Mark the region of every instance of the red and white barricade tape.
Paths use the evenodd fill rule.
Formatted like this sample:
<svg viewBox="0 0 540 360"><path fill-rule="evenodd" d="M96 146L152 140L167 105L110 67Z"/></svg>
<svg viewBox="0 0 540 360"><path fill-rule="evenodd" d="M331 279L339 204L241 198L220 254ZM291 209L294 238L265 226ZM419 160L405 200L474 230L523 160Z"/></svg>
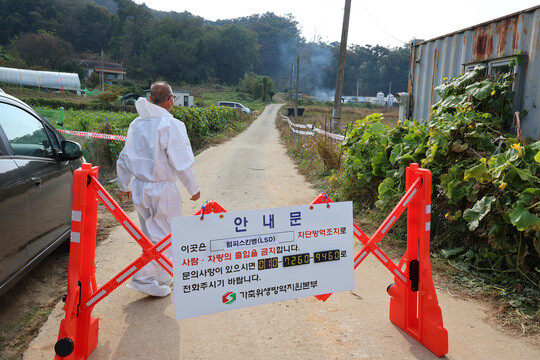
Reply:
<svg viewBox="0 0 540 360"><path fill-rule="evenodd" d="M339 141L343 141L345 138L345 136L328 132L312 126L292 123L290 119L284 115L280 114L283 120L287 122L288 123L291 130L292 131L299 134L304 135L313 136L315 132L328 136L334 139ZM311 130L313 131L305 131L297 130L293 127Z"/></svg>
<svg viewBox="0 0 540 360"><path fill-rule="evenodd" d="M110 140L126 141L126 136L120 135L107 134L95 133L79 131L63 130L57 130L62 133L77 136L91 138Z"/></svg>

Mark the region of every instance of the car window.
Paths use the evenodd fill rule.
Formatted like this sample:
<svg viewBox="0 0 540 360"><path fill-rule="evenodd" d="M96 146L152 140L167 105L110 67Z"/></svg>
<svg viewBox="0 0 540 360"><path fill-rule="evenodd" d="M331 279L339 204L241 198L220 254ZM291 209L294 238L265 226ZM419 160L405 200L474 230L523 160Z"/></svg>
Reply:
<svg viewBox="0 0 540 360"><path fill-rule="evenodd" d="M54 154L52 148L50 140L42 123L36 118L24 110L8 104L0 103L0 125L6 135L15 155L39 157L54 158Z"/></svg>
<svg viewBox="0 0 540 360"><path fill-rule="evenodd" d="M56 136L53 132L52 130L47 127L45 127L46 131L48 135L52 145L55 150L60 151L60 144L57 137Z"/></svg>

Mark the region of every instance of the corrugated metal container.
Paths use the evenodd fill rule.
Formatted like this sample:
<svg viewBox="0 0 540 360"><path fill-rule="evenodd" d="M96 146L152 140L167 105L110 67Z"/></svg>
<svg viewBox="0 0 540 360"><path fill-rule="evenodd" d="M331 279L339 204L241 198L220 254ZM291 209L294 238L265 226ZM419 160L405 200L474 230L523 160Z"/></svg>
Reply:
<svg viewBox="0 0 540 360"><path fill-rule="evenodd" d="M505 66L519 51L523 56L524 64L517 68L515 85L517 109L527 110L528 114L522 118L522 134L540 139L540 10L540 5L532 8L433 39L416 43L412 46L408 93L412 95L411 106L412 118L422 121L428 118L431 106L440 100L434 89L444 82L444 78L452 78L462 73L470 66L480 63L488 63L489 67Z"/></svg>
<svg viewBox="0 0 540 360"><path fill-rule="evenodd" d="M80 80L78 74L74 73L66 73L43 71L38 71L23 69L8 68L0 67L0 82L19 85L30 86L64 90L70 90L80 92L81 88Z"/></svg>

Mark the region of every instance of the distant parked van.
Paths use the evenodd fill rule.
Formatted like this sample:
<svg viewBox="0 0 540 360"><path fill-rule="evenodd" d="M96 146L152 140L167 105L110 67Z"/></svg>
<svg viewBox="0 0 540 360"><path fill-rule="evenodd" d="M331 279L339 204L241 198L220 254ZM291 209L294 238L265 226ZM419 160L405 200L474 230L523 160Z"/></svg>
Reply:
<svg viewBox="0 0 540 360"><path fill-rule="evenodd" d="M251 112L252 111L248 108L239 103L235 102L221 101L218 104L218 106L225 106L233 108L238 109L247 114L250 114Z"/></svg>

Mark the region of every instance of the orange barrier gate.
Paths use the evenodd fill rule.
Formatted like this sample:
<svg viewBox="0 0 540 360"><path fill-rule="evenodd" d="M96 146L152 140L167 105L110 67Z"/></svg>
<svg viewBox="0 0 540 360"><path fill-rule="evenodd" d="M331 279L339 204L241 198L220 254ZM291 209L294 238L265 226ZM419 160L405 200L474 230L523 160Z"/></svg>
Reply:
<svg viewBox="0 0 540 360"><path fill-rule="evenodd" d="M73 185L72 224L67 293L65 297L65 317L61 322L58 340L55 346L56 359L86 359L98 343L98 319L90 316L94 306L153 259L172 276L172 262L161 253L171 246L170 234L154 245L130 219L98 181L98 168L87 163L74 172ZM390 320L438 356L444 356L448 351L448 333L443 326L442 317L431 276L430 251L431 171L419 169L416 163L406 169L406 193L374 234L370 238L354 223L354 236L364 244L354 259L355 268L372 252L394 276L396 283L389 286L387 290L390 296ZM95 255L98 200L106 207L143 249L142 255L104 285L98 288L95 277ZM408 209L407 233L407 250L397 266L377 245L388 232L405 209ZM226 212L217 202L207 202L194 215ZM326 194L322 193L311 204L333 202ZM315 297L324 301L332 294L323 294Z"/></svg>
<svg viewBox="0 0 540 360"><path fill-rule="evenodd" d="M98 181L98 168L88 164L82 164L82 168L74 171L71 233L67 293L64 299L65 303L64 310L66 314L60 325L58 340L55 346L56 359L87 359L98 343L98 319L90 316L94 306L152 260L154 260L172 276L172 263L162 252L171 246L170 234L154 245L131 220ZM98 198L143 249L142 255L104 285L98 289L95 276L95 255L97 222ZM194 215L225 212L223 208L216 202L208 202Z"/></svg>
<svg viewBox="0 0 540 360"><path fill-rule="evenodd" d="M448 334L443 325L442 313L438 303L436 293L431 274L430 249L431 203L432 173L428 170L419 168L417 164L411 164L406 170L406 193L372 236L369 237L354 223L354 235L363 245L354 258L355 270L369 253L373 253L382 264L394 275L395 283L388 286L387 291L390 296L390 320L430 350L436 355L440 357L448 353ZM405 209L408 209L407 216L407 250L397 266L377 245L396 222ZM322 193L311 204L327 203L332 201L326 194ZM316 295L319 300L326 301L331 294Z"/></svg>

